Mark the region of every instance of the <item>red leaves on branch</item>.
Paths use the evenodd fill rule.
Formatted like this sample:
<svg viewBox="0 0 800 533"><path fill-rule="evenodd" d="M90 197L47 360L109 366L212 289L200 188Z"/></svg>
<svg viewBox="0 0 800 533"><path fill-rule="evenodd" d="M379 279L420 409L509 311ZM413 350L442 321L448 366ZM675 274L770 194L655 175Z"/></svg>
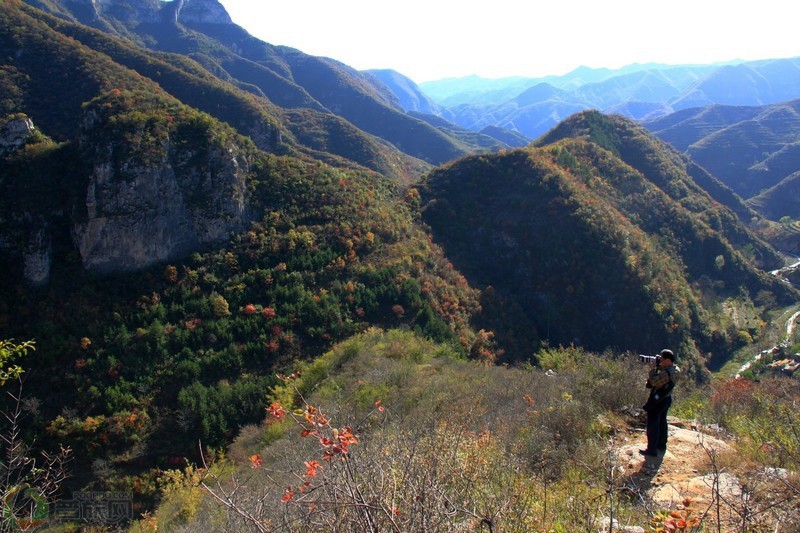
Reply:
<svg viewBox="0 0 800 533"><path fill-rule="evenodd" d="M315 460L307 461L304 463L306 467L306 476L310 478L315 478L317 474L317 470L323 467Z"/></svg>
<svg viewBox="0 0 800 533"><path fill-rule="evenodd" d="M304 409L298 409L289 414L298 426L302 437L314 436L318 438L322 451L322 459L328 461L338 457L341 461L345 461L351 445L358 444L358 439L349 425L339 428L332 428L326 415L316 407L306 404ZM317 459L305 461L305 481L296 487L287 487L281 500L284 504L292 501L297 493L305 493L311 489L311 480L317 477L323 466ZM287 412L279 402L273 402L268 409L269 413L276 418L280 419L286 416ZM257 468L261 465L260 458L257 454L250 457L253 468ZM380 399L374 403L379 410L383 410Z"/></svg>
<svg viewBox="0 0 800 533"><path fill-rule="evenodd" d="M344 460L344 456L349 452L349 446L353 444L358 444L358 440L354 434L350 425L340 429L332 429L332 439L328 438L320 439L320 444L324 447L323 459L328 461L337 456L341 456Z"/></svg>
<svg viewBox="0 0 800 533"><path fill-rule="evenodd" d="M273 402L267 409L270 415L280 420L284 418L286 414L286 411L279 402Z"/></svg>

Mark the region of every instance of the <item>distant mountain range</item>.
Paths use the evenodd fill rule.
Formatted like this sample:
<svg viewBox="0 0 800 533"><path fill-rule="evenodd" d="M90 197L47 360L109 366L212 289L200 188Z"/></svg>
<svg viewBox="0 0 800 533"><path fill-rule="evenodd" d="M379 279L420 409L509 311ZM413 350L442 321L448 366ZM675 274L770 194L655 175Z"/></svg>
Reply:
<svg viewBox="0 0 800 533"><path fill-rule="evenodd" d="M409 105L409 111L432 113L470 129L491 135L490 128L499 128L507 144L519 146L544 134L568 116L586 109L594 109L635 119L697 163L734 192L748 201L751 207L769 219L800 218L800 192L797 175L800 170L800 91L800 58L708 65L673 66L656 64L632 65L616 70L581 67L565 75L533 79L519 77L490 80L474 76L416 84L401 76L381 71L381 79L398 97L402 105ZM508 130L520 135L518 145L508 136Z"/></svg>
<svg viewBox="0 0 800 533"><path fill-rule="evenodd" d="M419 89L442 108L430 107L431 111L469 129L479 131L489 125L515 130L531 139L537 138L569 115L585 109L596 109L606 113L619 113L638 120L656 118L683 109L714 104L733 105L765 105L800 97L800 59L792 58L709 65L691 65L635 64L616 70L581 67L565 75L536 78L513 77L490 80L474 76L421 83ZM391 80L383 80L394 90Z"/></svg>

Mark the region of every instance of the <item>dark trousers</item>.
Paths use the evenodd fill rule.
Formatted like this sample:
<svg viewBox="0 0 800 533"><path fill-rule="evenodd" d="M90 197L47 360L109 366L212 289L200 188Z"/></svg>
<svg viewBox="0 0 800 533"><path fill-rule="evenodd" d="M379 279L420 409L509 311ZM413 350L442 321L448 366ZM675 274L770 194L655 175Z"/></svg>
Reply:
<svg viewBox="0 0 800 533"><path fill-rule="evenodd" d="M667 412L672 402L671 396L666 396L647 416L646 426L647 444L647 450L654 453L658 449L666 449L668 433L667 418Z"/></svg>

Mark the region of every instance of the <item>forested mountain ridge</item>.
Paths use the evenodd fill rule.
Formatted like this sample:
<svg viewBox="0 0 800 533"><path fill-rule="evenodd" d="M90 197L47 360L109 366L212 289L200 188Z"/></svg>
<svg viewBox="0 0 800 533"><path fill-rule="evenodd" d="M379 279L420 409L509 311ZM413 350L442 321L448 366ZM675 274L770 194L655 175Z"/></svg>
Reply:
<svg viewBox="0 0 800 533"><path fill-rule="evenodd" d="M39 128L58 141L77 138L82 118L81 104L98 95L101 90L149 86L148 90L164 91L190 105L226 122L251 139L261 148L276 153L307 153L339 165L368 167L405 181L413 180L426 165L401 153L383 142L334 117L326 120L335 124L340 123L336 146L302 121L285 120L282 110L263 97L256 97L213 76L196 62L184 56L151 52L84 26L69 23L25 7L23 3L9 1L3 15L4 44L9 58L19 58L10 63L5 71L6 98L1 102L3 113L26 112L35 120ZM66 88L59 93L51 90L53 81ZM293 133L303 136L304 143L298 142ZM59 57L60 64L54 64L52 57Z"/></svg>
<svg viewBox="0 0 800 533"><path fill-rule="evenodd" d="M640 127L621 117L609 117L586 111L569 119L529 148L492 155L470 157L432 172L421 186L424 218L450 258L474 286L485 287L482 305L496 313L489 323L497 333L498 343L515 354L523 353L542 339L563 344L576 343L597 350L609 348L628 349L662 345L679 346L682 353L693 354L691 365L696 372L704 366L700 353L722 358L738 343L736 330L745 325L718 311L712 302L728 301L746 307L769 305L773 298L788 303L797 297L794 291L756 269L752 263L770 264L778 258L770 247L753 235L731 210L710 197L687 173L686 162Z"/></svg>
<svg viewBox="0 0 800 533"><path fill-rule="evenodd" d="M114 0L99 4L80 2L29 2L34 5L134 42L146 48L188 56L200 63L210 73L247 91L267 98L277 106L287 109L304 109L339 116L363 131L384 139L405 153L433 164L450 160L472 151L476 147L450 137L445 133L406 114L399 106L393 94L373 77L355 70L335 60L310 56L292 48L271 45L249 35L244 29L233 23L222 5L217 0L150 1ZM498 147L503 145L494 139L492 145Z"/></svg>
<svg viewBox="0 0 800 533"><path fill-rule="evenodd" d="M690 159L681 156L651 135L646 129L623 117L605 115L589 111L574 115L537 140L536 145L543 146L567 138L586 138L603 148L610 151L628 165L638 170L673 200L714 229L720 232L735 246L752 248L749 254L757 266L774 263L776 258L771 248L759 240L747 230L746 225L756 213L748 209L746 205L724 185L707 174Z"/></svg>

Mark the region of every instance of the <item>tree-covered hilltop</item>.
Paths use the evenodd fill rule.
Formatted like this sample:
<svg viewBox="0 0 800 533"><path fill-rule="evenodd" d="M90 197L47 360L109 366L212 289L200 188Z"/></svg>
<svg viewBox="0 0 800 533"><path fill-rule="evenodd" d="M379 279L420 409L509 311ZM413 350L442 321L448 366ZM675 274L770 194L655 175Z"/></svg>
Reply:
<svg viewBox="0 0 800 533"><path fill-rule="evenodd" d="M725 186L706 173L691 160L678 154L664 143L660 142L644 128L620 116L588 111L571 116L536 142L537 146L544 146L565 138L585 138L602 148L611 152L626 164L642 173L648 180L687 212L720 233L735 247L742 252L758 267L773 265L778 260L775 252L770 246L762 242L749 228L760 217L746 206L741 199ZM641 214L650 218L649 229L656 230L671 220L669 214L661 219L659 213ZM613 202L630 201L623 198L625 192L606 188L606 193L616 198ZM629 210L646 212L646 206L629 206Z"/></svg>
<svg viewBox="0 0 800 533"><path fill-rule="evenodd" d="M587 112L571 117L530 148L493 155L472 156L432 172L420 186L424 219L451 259L473 285L486 288L481 296L484 312L477 323L496 331L499 346L513 359L525 358L542 341L564 345L574 343L597 350L613 347L650 353L668 345L683 353L692 372L702 373L706 363L715 364L728 358L732 350L758 333L763 324L757 317L779 302L787 306L797 298L795 290L759 271L755 265L777 261L774 250L751 234L731 210L713 199L686 174L686 164L674 152L626 119Z"/></svg>

